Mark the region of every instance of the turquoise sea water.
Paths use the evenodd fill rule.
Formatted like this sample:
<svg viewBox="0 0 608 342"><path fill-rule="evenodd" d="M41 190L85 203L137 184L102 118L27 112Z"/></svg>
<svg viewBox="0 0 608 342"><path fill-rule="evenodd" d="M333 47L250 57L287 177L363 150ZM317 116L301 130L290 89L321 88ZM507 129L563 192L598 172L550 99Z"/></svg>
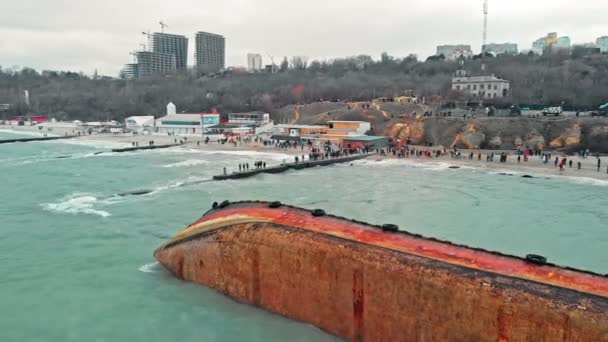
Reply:
<svg viewBox="0 0 608 342"><path fill-rule="evenodd" d="M337 339L309 325L291 321L250 306L239 304L205 287L176 280L155 263L151 253L156 247L202 215L214 201L249 199L277 200L310 208L322 208L331 213L375 223L394 223L411 232L518 255L536 253L544 255L553 262L608 274L608 185L603 181L511 177L470 169L449 170L446 164L417 165L410 161L367 161L258 177L237 181L213 182L208 180L224 168L262 158L270 164L281 162L285 155L243 152L213 153L182 148L121 154L109 153L93 154L115 146L109 143L59 142L37 142L33 143L0 145L1 202L0 253L0 341L333 341ZM116 194L137 190L153 190L150 194L139 196L120 196ZM16 136L1 131L0 139Z"/></svg>

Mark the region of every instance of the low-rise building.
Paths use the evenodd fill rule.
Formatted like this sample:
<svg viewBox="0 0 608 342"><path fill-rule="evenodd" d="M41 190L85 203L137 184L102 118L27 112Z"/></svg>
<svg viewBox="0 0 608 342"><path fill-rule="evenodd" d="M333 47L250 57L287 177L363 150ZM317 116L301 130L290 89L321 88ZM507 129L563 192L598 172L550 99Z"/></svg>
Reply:
<svg viewBox="0 0 608 342"><path fill-rule="evenodd" d="M284 124L276 125L273 137L278 140L306 140L329 141L335 144L342 144L345 139L353 137L363 136L371 130L371 123L363 121L329 121L324 125L306 125Z"/></svg>
<svg viewBox="0 0 608 342"><path fill-rule="evenodd" d="M489 43L491 44L486 44L483 48L484 52L490 53L494 55L509 54L513 55L518 53L518 45L514 43L504 43L500 44L494 43Z"/></svg>
<svg viewBox="0 0 608 342"><path fill-rule="evenodd" d="M147 130L152 131L154 126L154 116L132 116L125 119L125 128L127 131L139 133L139 134L143 133Z"/></svg>
<svg viewBox="0 0 608 342"><path fill-rule="evenodd" d="M259 126L271 123L270 114L259 111L253 111L255 112L236 113L232 113L228 115L228 124L235 124L242 125L240 124L251 125L255 125Z"/></svg>
<svg viewBox="0 0 608 342"><path fill-rule="evenodd" d="M458 70L452 80L452 90L463 92L465 94L488 99L506 97L510 91L510 81L498 78L493 75L487 76L468 76L465 70Z"/></svg>
<svg viewBox="0 0 608 342"><path fill-rule="evenodd" d="M203 128L201 114L197 114L170 114L155 120L155 127L154 132L159 134L178 135L203 135Z"/></svg>
<svg viewBox="0 0 608 342"><path fill-rule="evenodd" d="M350 148L361 148L368 147L374 149L381 149L389 146L390 144L388 137L384 136L357 136L353 137L348 137L344 138L343 143L344 146Z"/></svg>

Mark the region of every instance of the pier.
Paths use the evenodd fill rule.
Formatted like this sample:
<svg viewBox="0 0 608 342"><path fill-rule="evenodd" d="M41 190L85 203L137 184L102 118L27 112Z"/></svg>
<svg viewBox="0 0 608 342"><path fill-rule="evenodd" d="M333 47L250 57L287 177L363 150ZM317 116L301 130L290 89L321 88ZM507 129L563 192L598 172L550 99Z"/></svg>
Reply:
<svg viewBox="0 0 608 342"><path fill-rule="evenodd" d="M213 180L243 179L255 176L259 174L276 174L285 172L291 169L297 170L320 166L327 166L340 163L344 163L358 160L366 158L376 153L368 153L366 154L357 154L344 157L332 158L317 160L294 163L287 163L276 166L264 168L254 169L246 171L236 172L213 176Z"/></svg>
<svg viewBox="0 0 608 342"><path fill-rule="evenodd" d="M57 140L74 138L74 136L62 136L58 137L40 137L28 138L10 139L0 140L0 144L14 143L18 143L22 142L22 143L38 141Z"/></svg>
<svg viewBox="0 0 608 342"><path fill-rule="evenodd" d="M138 147L140 146L134 147L122 148L112 149L111 152L115 152L120 153L125 152L129 152L141 150L148 150L161 149L179 146L182 144L169 144L167 145L154 145L144 146Z"/></svg>

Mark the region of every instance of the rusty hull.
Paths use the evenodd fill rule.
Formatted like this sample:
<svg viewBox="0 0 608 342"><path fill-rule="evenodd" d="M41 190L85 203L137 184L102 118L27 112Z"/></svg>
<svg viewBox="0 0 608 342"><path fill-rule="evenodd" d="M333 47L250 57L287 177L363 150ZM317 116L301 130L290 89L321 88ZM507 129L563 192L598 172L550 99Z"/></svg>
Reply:
<svg viewBox="0 0 608 342"><path fill-rule="evenodd" d="M608 341L608 278L597 274L551 265L534 265L516 257L466 247L402 232L394 233L384 232L377 227L332 216L314 217L309 211L292 207L269 208L268 203L242 202L211 211L155 251L157 260L179 278L216 289L241 302L258 306L289 318L310 323L328 332L354 341Z"/></svg>

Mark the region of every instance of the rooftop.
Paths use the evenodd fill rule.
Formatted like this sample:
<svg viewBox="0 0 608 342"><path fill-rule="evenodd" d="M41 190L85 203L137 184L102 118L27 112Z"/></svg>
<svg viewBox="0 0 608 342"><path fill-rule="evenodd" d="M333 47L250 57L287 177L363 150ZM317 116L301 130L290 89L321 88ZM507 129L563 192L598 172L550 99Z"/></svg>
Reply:
<svg viewBox="0 0 608 342"><path fill-rule="evenodd" d="M383 139L387 139L387 137L385 136L355 136L351 137L348 137L343 140L354 141L373 141Z"/></svg>
<svg viewBox="0 0 608 342"><path fill-rule="evenodd" d="M276 127L281 128L288 128L307 129L327 129L328 127L324 125L308 125L288 124L277 124Z"/></svg>
<svg viewBox="0 0 608 342"><path fill-rule="evenodd" d="M493 76L457 76L453 77L453 82L459 83L478 82L505 82L510 83L510 81L498 78L492 75Z"/></svg>

